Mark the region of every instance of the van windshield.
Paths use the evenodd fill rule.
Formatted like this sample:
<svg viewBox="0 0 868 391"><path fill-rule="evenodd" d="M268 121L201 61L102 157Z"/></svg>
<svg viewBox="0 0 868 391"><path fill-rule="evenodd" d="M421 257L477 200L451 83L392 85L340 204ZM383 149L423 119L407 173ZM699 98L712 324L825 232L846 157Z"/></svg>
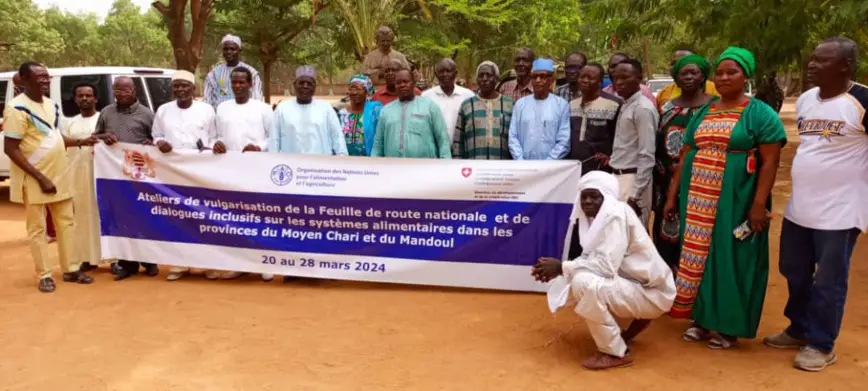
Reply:
<svg viewBox="0 0 868 391"><path fill-rule="evenodd" d="M167 77L149 77L144 79L150 94L153 106L154 113L160 106L173 100L171 84L171 79Z"/></svg>

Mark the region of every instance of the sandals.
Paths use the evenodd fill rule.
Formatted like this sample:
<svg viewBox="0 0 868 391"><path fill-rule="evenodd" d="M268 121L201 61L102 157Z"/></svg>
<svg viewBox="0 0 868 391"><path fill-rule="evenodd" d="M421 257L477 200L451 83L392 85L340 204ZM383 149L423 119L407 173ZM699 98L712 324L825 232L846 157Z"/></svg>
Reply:
<svg viewBox="0 0 868 391"><path fill-rule="evenodd" d="M691 342L697 342L709 339L711 333L709 330L696 326L692 326L683 333L682 337L684 341Z"/></svg>
<svg viewBox="0 0 868 391"><path fill-rule="evenodd" d="M724 350L740 346L740 345L736 337L732 337L720 335L716 335L708 341L708 348L715 350Z"/></svg>
<svg viewBox="0 0 868 391"><path fill-rule="evenodd" d="M45 293L51 293L55 291L56 287L54 280L52 278L48 277L40 280L38 286L39 291Z"/></svg>

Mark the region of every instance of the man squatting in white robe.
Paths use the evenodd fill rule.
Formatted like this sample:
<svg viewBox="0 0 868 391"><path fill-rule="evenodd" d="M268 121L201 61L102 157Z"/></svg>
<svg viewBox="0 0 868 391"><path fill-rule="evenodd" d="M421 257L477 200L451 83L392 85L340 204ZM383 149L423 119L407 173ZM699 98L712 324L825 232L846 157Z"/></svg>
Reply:
<svg viewBox="0 0 868 391"><path fill-rule="evenodd" d="M532 271L538 281L551 282L548 293L549 306L552 312L566 304L571 289L577 304L575 310L586 322L598 350L596 355L583 361L584 368L599 370L629 366L633 362L627 344L656 318L669 311L677 294L671 270L659 255L642 223L628 204L618 200L619 190L618 180L613 175L599 171L592 171L582 177L579 183L579 194L567 233L563 259L567 259L574 236L574 227L578 225L578 236L582 255L572 260L561 261L551 258L541 258ZM622 331L615 318L634 319L627 330Z"/></svg>

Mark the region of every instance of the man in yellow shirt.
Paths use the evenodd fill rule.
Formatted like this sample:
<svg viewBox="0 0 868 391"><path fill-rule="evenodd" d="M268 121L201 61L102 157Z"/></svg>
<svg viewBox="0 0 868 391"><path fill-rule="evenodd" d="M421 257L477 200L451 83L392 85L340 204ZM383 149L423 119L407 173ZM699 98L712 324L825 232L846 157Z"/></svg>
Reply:
<svg viewBox="0 0 868 391"><path fill-rule="evenodd" d="M681 91L677 84L673 82L662 89L658 93L656 99L658 110L662 108L665 103L681 95ZM670 66L673 66L678 60L687 55L694 54L692 50L683 48L675 51L671 61ZM710 95L719 96L714 84L711 80L707 80L705 86L705 92ZM674 81L677 75L672 75Z"/></svg>
<svg viewBox="0 0 868 391"><path fill-rule="evenodd" d="M60 114L58 105L49 99L50 77L45 67L36 62L24 62L18 70L25 90L8 103L4 113L4 132L5 140L4 151L11 161L10 201L25 204L28 239L39 280L39 290L46 293L52 292L57 288L51 276L51 268L45 232L45 209L50 210L57 233L60 263L64 281L90 285L94 279L80 271L80 263L75 248L72 193L67 172L67 160L66 147L93 146L97 140L94 136L82 139L73 139L62 135L58 128Z"/></svg>

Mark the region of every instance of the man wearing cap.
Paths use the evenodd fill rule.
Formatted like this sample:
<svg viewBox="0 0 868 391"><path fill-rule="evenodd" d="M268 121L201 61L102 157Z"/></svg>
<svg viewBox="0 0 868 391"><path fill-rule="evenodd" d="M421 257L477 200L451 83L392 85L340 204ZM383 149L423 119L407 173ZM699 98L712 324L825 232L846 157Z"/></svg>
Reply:
<svg viewBox="0 0 868 391"><path fill-rule="evenodd" d="M313 98L316 88L316 73L313 67L305 65L297 68L294 86L297 98L281 102L275 109L272 124L273 128L269 135L268 151L297 154L348 155L346 144L339 119L336 112L328 102Z"/></svg>
<svg viewBox="0 0 868 391"><path fill-rule="evenodd" d="M225 35L221 41L222 54L225 62L217 65L206 75L204 90L204 101L215 109L221 102L234 100L234 95L231 85L231 76L232 70L238 67L243 67L249 70L252 75L252 84L250 92L250 99L263 101L262 82L260 76L256 70L250 65L240 61L240 57L242 50L241 41L239 37L231 35Z"/></svg>
<svg viewBox="0 0 868 391"><path fill-rule="evenodd" d="M563 159L570 151L570 118L569 105L567 101L550 92L554 74L554 64L552 60L542 58L534 61L532 67L531 80L534 91L533 95L522 98L515 105L509 131L509 148L514 160L554 160Z"/></svg>
<svg viewBox="0 0 868 391"><path fill-rule="evenodd" d="M172 75L172 91L176 100L159 107L154 118L153 129L154 143L162 153L170 153L174 150L199 150L208 149L213 143L216 138L215 119L215 111L210 105L193 99L195 88L195 78L193 74L184 70L179 70ZM166 280L173 281L178 280L191 270L183 267L171 267ZM210 279L218 279L221 273L215 271L207 271L206 276Z"/></svg>
<svg viewBox="0 0 868 391"><path fill-rule="evenodd" d="M396 60L409 70L410 64L404 55L396 50L392 49L392 45L394 40L394 33L388 26L382 26L377 29L376 33L377 49L371 52L366 55L362 64L360 73L367 75L373 79L375 84L383 83L382 72L382 66L385 59L392 59Z"/></svg>
<svg viewBox="0 0 868 391"><path fill-rule="evenodd" d="M415 86L411 72L407 69L401 69L396 76L396 83L399 100L388 105L382 109L376 132L371 156L378 157L426 158L452 159L450 140L446 124L438 106L432 101L424 97L417 97L414 92Z"/></svg>

